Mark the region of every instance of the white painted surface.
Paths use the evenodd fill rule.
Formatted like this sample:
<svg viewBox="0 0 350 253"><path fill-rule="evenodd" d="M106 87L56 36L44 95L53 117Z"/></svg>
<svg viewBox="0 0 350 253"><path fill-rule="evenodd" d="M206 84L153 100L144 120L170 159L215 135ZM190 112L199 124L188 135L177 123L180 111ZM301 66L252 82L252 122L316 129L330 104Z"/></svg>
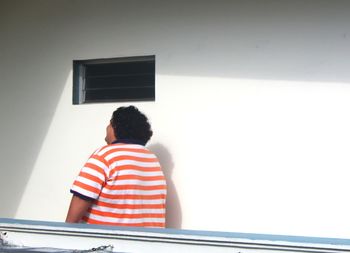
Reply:
<svg viewBox="0 0 350 253"><path fill-rule="evenodd" d="M103 143L105 127L114 109L127 103L99 104L72 106L72 60L83 59L156 54L156 102L134 103L148 115L153 125L154 136L148 147L158 153L169 181L168 226L177 228L350 238L348 231L350 224L348 217L350 212L348 175L350 146L349 120L350 98L350 1L243 1L192 1L188 2L140 1L129 2L115 1L36 1L2 1L0 11L1 52L0 65L0 114L2 121L0 127L0 156L2 163L0 170L0 216L30 219L64 221L70 198L69 187L88 156Z"/></svg>

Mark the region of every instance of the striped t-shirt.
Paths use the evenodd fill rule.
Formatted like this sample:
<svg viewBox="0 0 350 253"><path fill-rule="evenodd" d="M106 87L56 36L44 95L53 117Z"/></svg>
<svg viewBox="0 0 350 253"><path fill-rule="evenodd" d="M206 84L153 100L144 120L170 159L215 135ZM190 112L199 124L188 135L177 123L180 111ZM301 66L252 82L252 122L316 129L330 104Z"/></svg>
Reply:
<svg viewBox="0 0 350 253"><path fill-rule="evenodd" d="M132 144L117 143L102 147L92 154L80 172L73 184L71 192L79 196L94 200L92 205L82 219L84 221L90 224L112 225L119 226L165 227L165 211L166 189L166 182L158 160L156 156L142 145Z"/></svg>

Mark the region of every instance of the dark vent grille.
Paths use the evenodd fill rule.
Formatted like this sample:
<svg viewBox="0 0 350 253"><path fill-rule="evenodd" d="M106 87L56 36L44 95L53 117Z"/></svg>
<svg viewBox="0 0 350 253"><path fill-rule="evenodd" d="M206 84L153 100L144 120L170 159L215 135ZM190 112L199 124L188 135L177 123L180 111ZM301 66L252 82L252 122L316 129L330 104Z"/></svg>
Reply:
<svg viewBox="0 0 350 253"><path fill-rule="evenodd" d="M136 101L155 100L155 56L142 56L140 57L116 58L111 59L89 60L81 60L73 62L73 104L91 103L98 102L131 101Z"/></svg>

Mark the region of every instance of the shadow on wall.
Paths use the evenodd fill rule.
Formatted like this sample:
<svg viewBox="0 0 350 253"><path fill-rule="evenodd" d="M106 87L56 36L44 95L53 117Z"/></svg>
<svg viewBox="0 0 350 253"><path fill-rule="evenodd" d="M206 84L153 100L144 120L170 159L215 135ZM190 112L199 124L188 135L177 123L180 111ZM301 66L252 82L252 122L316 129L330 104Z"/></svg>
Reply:
<svg viewBox="0 0 350 253"><path fill-rule="evenodd" d="M0 211L0 217L5 217L14 218L21 200L28 181L30 178L43 143L51 122L60 96L70 69L51 62L51 64L47 63L46 59L42 60L48 64L54 67L50 70L44 67L42 69L46 72L46 76L37 77L36 70L28 70L28 74L21 74L20 76L26 78L28 82L25 88L17 86L24 81L17 77L1 86L1 93L5 92L5 95L0 95L0 114L2 119L7 118L0 126L0 137L2 145L0 148L2 165L0 169L0 200L1 204ZM17 63L17 68L27 68ZM35 77L30 77L32 72ZM49 78L55 76L55 78Z"/></svg>
<svg viewBox="0 0 350 253"><path fill-rule="evenodd" d="M350 78L348 69L349 63L349 43L350 31L348 26L350 5L350 1L316 1L260 1L203 1L194 6L195 2L189 0L182 9L177 1L173 1L163 13L168 13L167 18L159 13L155 14L145 13L160 21L154 23L159 30L147 35L152 38L162 29L163 44L167 48L159 47L162 54L158 59L158 73L169 75L212 76L230 78L303 81L340 82L348 82ZM170 20L171 27L161 19ZM178 27L182 27L180 37ZM151 22L149 18L144 25Z"/></svg>
<svg viewBox="0 0 350 253"><path fill-rule="evenodd" d="M117 56L129 56L136 52L157 52L157 74L169 75L215 77L249 79L336 82L348 82L350 78L348 69L350 53L349 46L350 31L349 22L350 1L281 1L272 0L260 1L229 0L219 1L206 1L153 1L141 2L127 1L122 4L118 1L110 2L108 7L84 2L84 8L77 8L74 13L87 24L86 36L92 44L109 48L111 53ZM98 31L99 36L89 36L93 29ZM128 20L127 27L121 26L126 20ZM104 15L95 18L98 11ZM100 32L107 31L103 36Z"/></svg>
<svg viewBox="0 0 350 253"><path fill-rule="evenodd" d="M161 166L167 181L167 196L166 226L168 228L173 228L180 229L182 222L182 215L181 208L178 195L176 189L175 185L172 179L172 174L174 165L171 154L165 146L159 143L155 143L147 147L156 154L160 161Z"/></svg>
<svg viewBox="0 0 350 253"><path fill-rule="evenodd" d="M0 125L0 158L2 162L0 169L0 217L14 218L20 202L35 165L35 163L50 125L71 68L71 51L63 43L59 43L64 27L59 22L62 17L55 13L55 3L28 4L24 6L19 3L8 2L3 4L0 13L1 32L2 36L1 43L0 80L0 114L2 121Z"/></svg>

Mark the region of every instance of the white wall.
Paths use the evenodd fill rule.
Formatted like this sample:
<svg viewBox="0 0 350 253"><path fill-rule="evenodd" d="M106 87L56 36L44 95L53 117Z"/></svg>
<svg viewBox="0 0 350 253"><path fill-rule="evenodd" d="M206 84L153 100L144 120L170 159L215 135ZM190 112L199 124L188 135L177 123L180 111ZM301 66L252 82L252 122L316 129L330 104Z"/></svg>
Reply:
<svg viewBox="0 0 350 253"><path fill-rule="evenodd" d="M2 163L0 170L0 217L63 221L70 201L69 186L91 152L103 143L105 127L114 109L127 103L72 105L72 60L77 59L146 55L156 54L156 102L134 103L150 117L155 133L149 147L159 155L168 179L169 188L168 211L168 226L175 228L350 238L348 231L350 207L348 197L350 186L348 179L350 144L350 121L348 115L350 107L350 2L337 0L331 1L242 1L29 1L1 1L0 16L0 117L0 156Z"/></svg>

